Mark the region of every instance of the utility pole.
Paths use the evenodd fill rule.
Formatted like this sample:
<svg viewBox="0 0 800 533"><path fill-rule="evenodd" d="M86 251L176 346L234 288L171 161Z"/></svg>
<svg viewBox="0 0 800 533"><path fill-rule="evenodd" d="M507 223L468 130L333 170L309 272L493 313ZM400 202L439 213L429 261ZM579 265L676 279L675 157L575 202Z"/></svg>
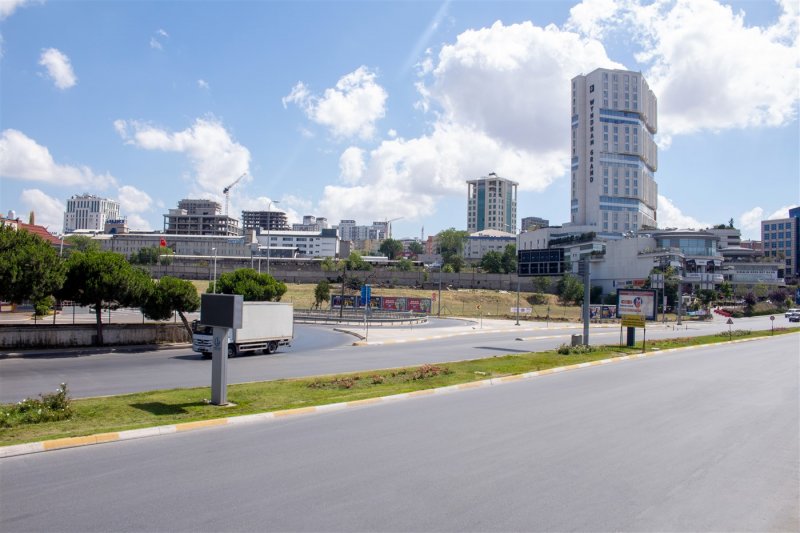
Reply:
<svg viewBox="0 0 800 533"><path fill-rule="evenodd" d="M591 289L590 285L591 281L590 270L590 264L589 257L585 256L581 261L583 269L584 296L583 315L583 344L587 346L589 345L589 333L590 301Z"/></svg>

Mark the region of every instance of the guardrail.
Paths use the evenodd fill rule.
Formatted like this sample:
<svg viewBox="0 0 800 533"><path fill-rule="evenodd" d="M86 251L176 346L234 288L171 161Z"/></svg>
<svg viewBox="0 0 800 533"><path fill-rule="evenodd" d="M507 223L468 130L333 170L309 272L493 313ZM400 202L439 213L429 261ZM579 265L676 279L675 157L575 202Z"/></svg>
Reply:
<svg viewBox="0 0 800 533"><path fill-rule="evenodd" d="M295 323L310 323L333 324L351 323L363 324L365 320L365 314L363 310L329 310L295 309L294 314ZM402 312L372 311L366 315L366 321L371 325L390 325L417 324L427 322L428 318L427 314L408 312Z"/></svg>

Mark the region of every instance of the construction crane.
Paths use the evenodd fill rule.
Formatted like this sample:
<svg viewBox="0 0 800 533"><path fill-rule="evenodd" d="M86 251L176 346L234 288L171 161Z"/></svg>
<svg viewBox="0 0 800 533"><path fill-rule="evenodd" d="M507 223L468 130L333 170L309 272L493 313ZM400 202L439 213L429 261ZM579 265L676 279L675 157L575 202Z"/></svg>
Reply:
<svg viewBox="0 0 800 533"><path fill-rule="evenodd" d="M223 193L225 196L225 216L228 216L229 204L230 191L248 172L244 172L231 184L224 188Z"/></svg>
<svg viewBox="0 0 800 533"><path fill-rule="evenodd" d="M384 220L387 227L387 238L391 239L392 237L391 223L394 221L400 220L404 218L405 217L398 217L396 218Z"/></svg>

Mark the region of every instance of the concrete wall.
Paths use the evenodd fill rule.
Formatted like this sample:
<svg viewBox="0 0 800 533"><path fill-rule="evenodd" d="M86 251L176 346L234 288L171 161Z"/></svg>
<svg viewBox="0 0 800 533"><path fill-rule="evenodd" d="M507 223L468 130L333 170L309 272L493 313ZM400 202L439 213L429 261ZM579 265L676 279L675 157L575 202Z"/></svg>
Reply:
<svg viewBox="0 0 800 533"><path fill-rule="evenodd" d="M37 324L35 325L0 325L0 349L93 346L96 334L96 325L92 324L73 325L69 324ZM182 324L109 324L103 326L104 345L127 345L192 342Z"/></svg>

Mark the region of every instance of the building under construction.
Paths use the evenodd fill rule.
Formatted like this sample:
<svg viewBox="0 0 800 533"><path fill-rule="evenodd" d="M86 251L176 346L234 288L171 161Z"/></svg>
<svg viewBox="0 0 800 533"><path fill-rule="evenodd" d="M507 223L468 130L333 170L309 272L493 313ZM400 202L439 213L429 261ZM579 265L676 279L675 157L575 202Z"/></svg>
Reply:
<svg viewBox="0 0 800 533"><path fill-rule="evenodd" d="M217 201L201 199L185 199L178 201L178 209L170 209L168 213L164 215L164 233L176 235L206 235L229 236L240 236L241 232L238 219L221 214L221 206Z"/></svg>

